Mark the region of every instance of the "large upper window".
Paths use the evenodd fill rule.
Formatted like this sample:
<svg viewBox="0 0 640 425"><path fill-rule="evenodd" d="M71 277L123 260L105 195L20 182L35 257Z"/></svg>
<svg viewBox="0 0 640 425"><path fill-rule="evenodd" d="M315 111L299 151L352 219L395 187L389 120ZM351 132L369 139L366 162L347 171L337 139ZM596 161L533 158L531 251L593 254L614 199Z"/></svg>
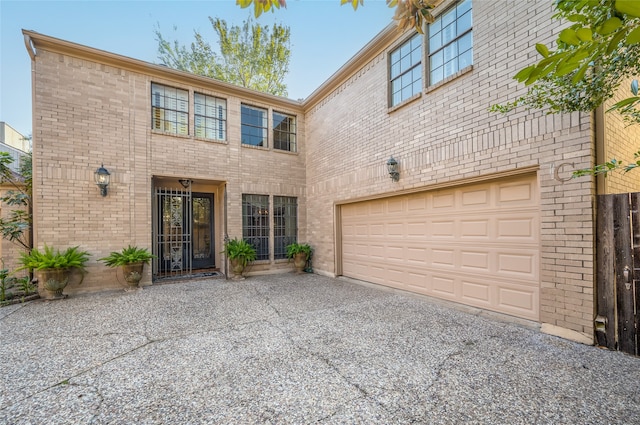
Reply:
<svg viewBox="0 0 640 425"><path fill-rule="evenodd" d="M242 200L243 239L249 243L255 248L257 255L257 260L269 260L269 195L260 195L242 194Z"/></svg>
<svg viewBox="0 0 640 425"><path fill-rule="evenodd" d="M188 91L158 84L151 83L152 101L152 129L179 135L188 135L189 108Z"/></svg>
<svg viewBox="0 0 640 425"><path fill-rule="evenodd" d="M273 112L273 147L276 149L294 152L296 151L296 118L297 117L277 112Z"/></svg>
<svg viewBox="0 0 640 425"><path fill-rule="evenodd" d="M297 242L297 198L293 197L289 197L273 196L274 234L274 259L281 259L286 258L286 246L291 244Z"/></svg>
<svg viewBox="0 0 640 425"><path fill-rule="evenodd" d="M226 140L226 100L219 98L198 93L194 93L194 117L195 137L217 140Z"/></svg>
<svg viewBox="0 0 640 425"><path fill-rule="evenodd" d="M390 59L390 88L391 106L394 106L422 91L422 68L421 64L422 56L422 35L416 34L412 38L405 42L398 48L391 52Z"/></svg>
<svg viewBox="0 0 640 425"><path fill-rule="evenodd" d="M433 85L471 64L473 60L472 37L472 0L463 0L455 6L439 16L429 27L429 62L430 76L429 83Z"/></svg>
<svg viewBox="0 0 640 425"><path fill-rule="evenodd" d="M265 147L267 146L267 134L268 130L267 117L267 111L264 109L242 104L241 109L241 138L242 144Z"/></svg>

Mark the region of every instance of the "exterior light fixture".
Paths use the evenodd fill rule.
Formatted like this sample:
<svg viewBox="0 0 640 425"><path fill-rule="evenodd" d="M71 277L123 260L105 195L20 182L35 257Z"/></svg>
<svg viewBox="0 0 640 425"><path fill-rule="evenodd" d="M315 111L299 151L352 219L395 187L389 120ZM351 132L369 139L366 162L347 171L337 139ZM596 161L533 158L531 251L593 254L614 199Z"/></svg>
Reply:
<svg viewBox="0 0 640 425"><path fill-rule="evenodd" d="M399 181L399 174L400 176L398 162L392 157L390 157L386 164L389 175L391 177L392 181L396 182Z"/></svg>
<svg viewBox="0 0 640 425"><path fill-rule="evenodd" d="M100 188L101 194L104 198L107 194L107 189L110 182L110 174L108 170L104 168L103 164L95 171L94 176L96 185Z"/></svg>
<svg viewBox="0 0 640 425"><path fill-rule="evenodd" d="M186 189L189 188L190 184L191 184L191 180L189 179L179 179L180 184Z"/></svg>

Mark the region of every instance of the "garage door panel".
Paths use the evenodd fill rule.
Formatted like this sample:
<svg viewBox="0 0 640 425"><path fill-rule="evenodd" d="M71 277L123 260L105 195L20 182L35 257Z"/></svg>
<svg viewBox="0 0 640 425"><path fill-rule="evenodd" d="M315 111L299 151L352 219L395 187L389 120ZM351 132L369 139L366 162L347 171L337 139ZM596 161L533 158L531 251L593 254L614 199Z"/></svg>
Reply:
<svg viewBox="0 0 640 425"><path fill-rule="evenodd" d="M472 207L477 208L481 206L485 206L485 207L490 205L490 196L489 189L475 189L477 190L461 191L461 201L462 207Z"/></svg>
<svg viewBox="0 0 640 425"><path fill-rule="evenodd" d="M472 251L462 250L460 253L460 268L463 269L474 272L491 272L490 257L492 253L485 251Z"/></svg>
<svg viewBox="0 0 640 425"><path fill-rule="evenodd" d="M431 250L432 258L431 265L436 266L454 268L455 266L455 250L451 249L439 249L435 248Z"/></svg>
<svg viewBox="0 0 640 425"><path fill-rule="evenodd" d="M455 236L455 224L453 220L440 220L431 222L431 235L435 238L448 238L453 239Z"/></svg>
<svg viewBox="0 0 640 425"><path fill-rule="evenodd" d="M518 178L375 200L342 206L343 275L352 277L528 318L538 319L540 250L539 229L540 216L537 184L535 176Z"/></svg>
<svg viewBox="0 0 640 425"><path fill-rule="evenodd" d="M489 309L491 306L490 295L492 291L492 285L487 282L465 280L463 279L461 283L461 298L469 304L477 306L482 306Z"/></svg>
<svg viewBox="0 0 640 425"><path fill-rule="evenodd" d="M449 277L434 275L432 279L433 285L433 293L440 295L450 299L455 297L455 280Z"/></svg>
<svg viewBox="0 0 640 425"><path fill-rule="evenodd" d="M462 220L459 222L460 236L461 239L472 238L476 239L479 238L487 239L490 235L490 219L484 219L482 220Z"/></svg>

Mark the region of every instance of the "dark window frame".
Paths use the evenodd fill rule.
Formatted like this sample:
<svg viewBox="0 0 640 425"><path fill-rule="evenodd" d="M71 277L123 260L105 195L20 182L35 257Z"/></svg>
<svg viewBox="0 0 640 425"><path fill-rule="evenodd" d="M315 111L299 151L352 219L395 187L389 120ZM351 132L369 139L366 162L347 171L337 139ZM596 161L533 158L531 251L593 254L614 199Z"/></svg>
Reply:
<svg viewBox="0 0 640 425"><path fill-rule="evenodd" d="M270 228L269 195L247 194L242 194L242 229L243 239L252 245L256 250L257 257L256 260L270 260L270 255L269 243L270 235Z"/></svg>
<svg viewBox="0 0 640 425"><path fill-rule="evenodd" d="M297 152L297 116L273 110L272 114L273 140L273 148L279 150L293 152ZM287 122L286 128L282 128L285 121ZM284 117L282 119L276 118L278 116Z"/></svg>
<svg viewBox="0 0 640 425"><path fill-rule="evenodd" d="M297 242L298 226L298 203L296 197L280 196L273 196L274 236L274 259L282 259L286 258L286 246Z"/></svg>
<svg viewBox="0 0 640 425"><path fill-rule="evenodd" d="M241 143L244 145L268 148L268 109L242 103L241 106ZM250 122L258 116L254 112L258 112L262 113L261 119L262 123ZM257 134L261 132L261 136ZM253 113L248 112L253 110Z"/></svg>
<svg viewBox="0 0 640 425"><path fill-rule="evenodd" d="M151 126L152 130L161 131L165 133L173 134L183 136L189 136L189 91L168 85L151 82ZM172 96L166 92L175 91L175 96ZM180 98L179 94L186 95L184 99ZM175 118L171 118L175 113Z"/></svg>

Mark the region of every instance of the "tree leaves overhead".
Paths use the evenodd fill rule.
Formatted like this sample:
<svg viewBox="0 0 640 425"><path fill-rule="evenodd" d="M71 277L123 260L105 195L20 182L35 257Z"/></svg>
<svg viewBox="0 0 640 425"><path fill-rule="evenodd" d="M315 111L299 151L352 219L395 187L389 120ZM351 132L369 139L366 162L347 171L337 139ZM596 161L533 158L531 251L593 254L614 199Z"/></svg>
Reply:
<svg viewBox="0 0 640 425"><path fill-rule="evenodd" d="M640 1L633 0L557 0L555 17L570 24L558 34L555 50L542 44L536 44L536 51L543 57L538 62L519 71L513 78L529 87L527 94L506 105L495 105L491 110L505 112L519 106L535 109L546 109L549 113L581 111L591 111L613 96L623 81L640 75ZM640 122L632 109L636 103L630 102L616 108L629 123Z"/></svg>
<svg viewBox="0 0 640 425"><path fill-rule="evenodd" d="M158 60L169 67L216 79L248 88L280 96L287 96L287 91L284 79L289 70L290 50L290 27L275 24L271 27L258 24L249 19L240 26L230 26L222 19L209 17L209 21L218 38L218 50L214 49L200 32L194 30L194 40L189 46L181 45L178 41L168 42L157 28L155 32L158 43Z"/></svg>
<svg viewBox="0 0 640 425"><path fill-rule="evenodd" d="M414 27L418 33L423 33L424 24L434 22L431 12L438 0L386 0L388 7L396 9L393 19L398 22L398 29L403 30ZM259 17L263 12L272 11L281 7L286 7L286 0L236 0L236 4L243 8L247 8L253 4L255 18ZM340 5L350 4L355 11L360 6L364 6L364 0L340 0Z"/></svg>

